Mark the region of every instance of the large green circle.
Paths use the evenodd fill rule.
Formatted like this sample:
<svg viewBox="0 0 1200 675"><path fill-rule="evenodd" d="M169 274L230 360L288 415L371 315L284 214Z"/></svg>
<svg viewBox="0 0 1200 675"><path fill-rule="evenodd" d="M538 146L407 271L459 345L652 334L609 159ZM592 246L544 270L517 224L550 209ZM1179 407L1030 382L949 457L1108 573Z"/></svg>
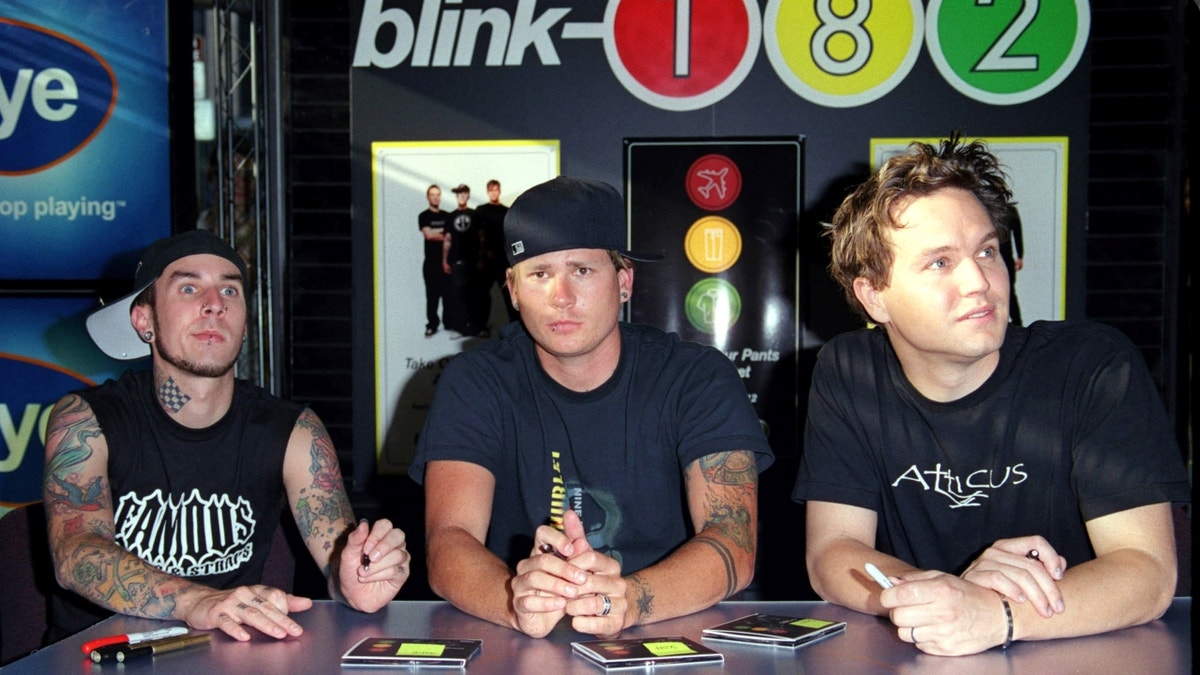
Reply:
<svg viewBox="0 0 1200 675"><path fill-rule="evenodd" d="M710 277L699 281L691 287L685 298L685 313L692 326L705 333L715 335L728 331L737 322L742 306L740 295L735 287L725 279Z"/></svg>
<svg viewBox="0 0 1200 675"><path fill-rule="evenodd" d="M931 57L942 76L959 92L969 97L989 104L1006 105L1022 103L1038 98L1059 85L1077 66L1086 45L1090 28L1090 8L1087 0L931 0L926 15L926 43Z"/></svg>

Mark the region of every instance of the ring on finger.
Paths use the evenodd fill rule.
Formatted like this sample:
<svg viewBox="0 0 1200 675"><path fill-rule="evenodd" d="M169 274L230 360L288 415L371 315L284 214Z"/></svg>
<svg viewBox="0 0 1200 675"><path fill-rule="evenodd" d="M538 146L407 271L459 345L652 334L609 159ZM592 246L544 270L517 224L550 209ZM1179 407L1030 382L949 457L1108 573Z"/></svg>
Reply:
<svg viewBox="0 0 1200 675"><path fill-rule="evenodd" d="M918 642L915 637L915 626L914 626L910 628L910 638L912 643L915 644Z"/></svg>
<svg viewBox="0 0 1200 675"><path fill-rule="evenodd" d="M600 612L597 613L597 616L603 617L608 616L612 608L612 604L610 599L608 595L601 594L600 596L603 602L603 606Z"/></svg>

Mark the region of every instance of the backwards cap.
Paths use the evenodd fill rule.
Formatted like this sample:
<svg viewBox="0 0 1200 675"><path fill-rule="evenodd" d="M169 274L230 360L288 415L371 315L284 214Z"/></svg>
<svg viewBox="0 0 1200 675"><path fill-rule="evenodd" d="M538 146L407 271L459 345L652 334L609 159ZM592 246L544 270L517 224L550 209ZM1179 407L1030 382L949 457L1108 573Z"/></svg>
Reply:
<svg viewBox="0 0 1200 675"><path fill-rule="evenodd" d="M618 251L623 257L642 262L653 262L661 259L663 255L631 252L626 247L626 218L623 199L615 188L603 182L561 176L528 189L517 198L507 212L503 225L506 247L506 255L510 266L527 259L547 253L572 249L601 249Z"/></svg>
<svg viewBox="0 0 1200 675"><path fill-rule="evenodd" d="M227 242L206 230L195 229L170 237L157 240L145 250L135 271L134 290L130 293L90 314L86 320L87 329L92 339L104 353L114 359L129 360L150 356L150 348L137 334L131 323L130 314L136 297L157 280L167 266L184 257L200 254L211 254L228 260L236 266L245 283L247 276L246 263Z"/></svg>

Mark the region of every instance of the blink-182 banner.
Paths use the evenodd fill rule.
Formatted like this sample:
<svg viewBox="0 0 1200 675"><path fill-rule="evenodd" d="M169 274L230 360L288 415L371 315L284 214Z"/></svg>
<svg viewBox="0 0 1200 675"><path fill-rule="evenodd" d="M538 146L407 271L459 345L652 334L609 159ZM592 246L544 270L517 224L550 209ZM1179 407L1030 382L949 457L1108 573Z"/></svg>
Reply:
<svg viewBox="0 0 1200 675"><path fill-rule="evenodd" d="M626 141L626 182L631 250L663 252L663 261L636 267L637 284L654 291L635 295L630 307L633 322L653 324L691 340L715 346L728 356L738 370L776 454L785 456L795 451L797 434L797 359L801 310L798 301L800 273L797 252L797 235L802 201L803 143L799 138L728 140L633 139Z"/></svg>

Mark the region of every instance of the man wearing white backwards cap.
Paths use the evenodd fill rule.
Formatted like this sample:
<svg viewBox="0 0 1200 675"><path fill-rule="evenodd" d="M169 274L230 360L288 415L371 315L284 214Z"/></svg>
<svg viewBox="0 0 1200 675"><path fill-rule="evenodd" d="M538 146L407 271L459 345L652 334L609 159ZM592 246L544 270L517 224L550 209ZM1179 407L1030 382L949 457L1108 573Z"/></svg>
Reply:
<svg viewBox="0 0 1200 675"><path fill-rule="evenodd" d="M514 201L504 220L509 292L522 320L505 326L499 337L456 356L441 375L409 475L424 484L430 584L435 591L465 612L540 638L568 615L575 631L613 637L628 627L697 612L745 588L753 574L756 548L757 473L772 462L771 452L735 368L722 353L653 328L619 322L621 306L633 292L634 271L629 260L652 261L661 257L626 251L624 204L618 192L605 183L561 177L529 189Z"/></svg>
<svg viewBox="0 0 1200 675"><path fill-rule="evenodd" d="M326 574L331 596L360 611L374 612L391 600L409 575L410 561L403 533L386 520L356 524L328 433L312 410L276 398L232 374L246 332L245 263L227 243L205 230L195 230L155 242L146 250L136 271L134 292L90 315L88 331L103 351L118 360L152 356L152 370L126 373L118 380L67 395L55 405L46 434L47 461L43 491L56 574L61 584L91 602L59 601L50 610L54 630L61 635L78 630L101 616L100 608L130 615L183 621L195 629L219 629L239 640L250 640L249 627L275 638L300 635L301 627L287 615L310 607L312 601L259 583L285 499L313 558Z"/></svg>

